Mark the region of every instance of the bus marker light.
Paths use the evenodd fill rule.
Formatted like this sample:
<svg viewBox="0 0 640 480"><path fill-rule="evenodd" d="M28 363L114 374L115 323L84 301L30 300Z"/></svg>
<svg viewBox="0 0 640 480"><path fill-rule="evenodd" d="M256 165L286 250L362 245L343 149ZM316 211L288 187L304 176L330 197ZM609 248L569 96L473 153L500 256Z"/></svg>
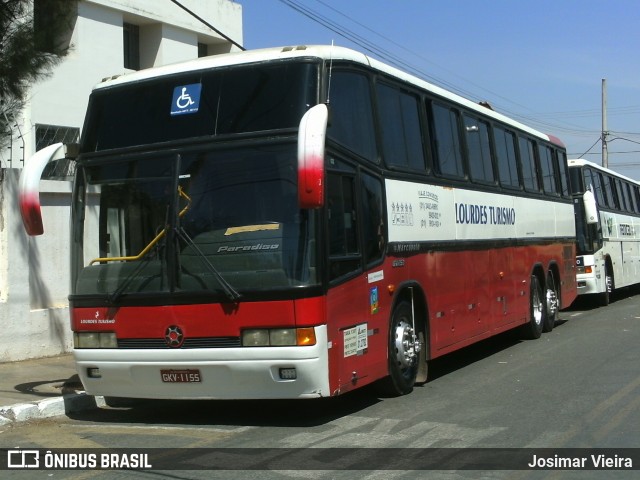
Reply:
<svg viewBox="0 0 640 480"><path fill-rule="evenodd" d="M279 372L280 379L285 380L293 380L297 379L297 373L296 368L281 368L280 367Z"/></svg>
<svg viewBox="0 0 640 480"><path fill-rule="evenodd" d="M297 346L308 346L315 345L316 343L315 331L314 328L299 328L296 330L297 336Z"/></svg>
<svg viewBox="0 0 640 480"><path fill-rule="evenodd" d="M395 292L395 285L391 284L389 284L387 288L389 293L392 294Z"/></svg>

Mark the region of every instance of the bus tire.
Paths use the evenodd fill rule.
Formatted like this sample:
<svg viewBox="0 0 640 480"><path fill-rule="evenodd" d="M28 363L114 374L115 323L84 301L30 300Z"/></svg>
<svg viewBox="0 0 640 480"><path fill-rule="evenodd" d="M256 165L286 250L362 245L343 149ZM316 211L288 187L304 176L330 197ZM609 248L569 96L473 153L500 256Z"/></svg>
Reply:
<svg viewBox="0 0 640 480"><path fill-rule="evenodd" d="M401 301L394 309L390 323L388 346L388 376L382 379L378 384L379 390L383 395L398 396L410 393L415 385L419 367L419 361L424 357L420 353L425 349L424 336L421 332L415 332L413 326L412 311L411 304L407 301Z"/></svg>
<svg viewBox="0 0 640 480"><path fill-rule="evenodd" d="M613 283L613 279L610 272L608 267L606 267L605 272L605 290L598 294L598 302L600 306L608 306L610 302Z"/></svg>
<svg viewBox="0 0 640 480"><path fill-rule="evenodd" d="M530 300L529 313L530 317L528 322L521 327L521 334L524 339L538 339L541 335L545 321L546 308L545 308L543 292L538 278L536 275L532 275L530 285Z"/></svg>
<svg viewBox="0 0 640 480"><path fill-rule="evenodd" d="M543 332L548 332L552 331L558 318L559 304L559 295L554 276L552 272L548 272L545 288L546 292L545 301L546 313L543 326Z"/></svg>

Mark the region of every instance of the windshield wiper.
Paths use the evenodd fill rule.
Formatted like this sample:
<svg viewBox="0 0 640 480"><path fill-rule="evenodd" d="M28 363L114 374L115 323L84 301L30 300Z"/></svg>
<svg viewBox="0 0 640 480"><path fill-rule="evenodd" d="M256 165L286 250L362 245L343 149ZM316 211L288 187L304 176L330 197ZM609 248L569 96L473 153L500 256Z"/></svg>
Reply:
<svg viewBox="0 0 640 480"><path fill-rule="evenodd" d="M235 289L212 264L208 258L187 233L181 225L180 227L174 229L176 235L196 252L210 272L213 274L221 286L225 294L233 303L237 303L241 296Z"/></svg>

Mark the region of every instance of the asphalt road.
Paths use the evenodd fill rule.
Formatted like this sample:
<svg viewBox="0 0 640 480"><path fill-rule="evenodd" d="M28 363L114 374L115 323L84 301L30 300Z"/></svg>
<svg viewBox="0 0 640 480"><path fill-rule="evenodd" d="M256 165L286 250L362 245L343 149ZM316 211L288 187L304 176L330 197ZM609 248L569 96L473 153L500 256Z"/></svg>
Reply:
<svg viewBox="0 0 640 480"><path fill-rule="evenodd" d="M180 465L186 470L98 471L3 471L16 478L231 478L312 478L360 479L397 478L491 479L638 478L640 459L640 447L640 291L631 290L607 307L597 308L583 301L561 314L555 329L537 340L523 341L508 333L432 362L429 381L406 397L380 398L369 388L336 399L301 401L152 402L133 409L102 409L36 423L21 424L0 433L0 448L85 448L90 449L129 448L142 453L147 448L174 448L153 457L157 466ZM565 455L572 461L600 453L621 461L632 454L634 470L497 470L493 453L513 459L531 452ZM470 452L486 456L487 470L428 470L420 456L434 453L453 457ZM201 465L224 465L227 471L198 470ZM497 449L477 453L474 448ZM570 451L561 449L608 449Z"/></svg>

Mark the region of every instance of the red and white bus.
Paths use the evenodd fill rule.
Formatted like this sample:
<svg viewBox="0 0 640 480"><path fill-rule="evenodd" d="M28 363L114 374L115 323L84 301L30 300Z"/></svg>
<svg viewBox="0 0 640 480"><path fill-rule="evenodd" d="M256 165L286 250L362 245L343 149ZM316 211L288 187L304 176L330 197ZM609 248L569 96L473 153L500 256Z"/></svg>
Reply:
<svg viewBox="0 0 640 480"><path fill-rule="evenodd" d="M106 79L92 91L78 154L72 217L72 290L69 298L78 372L88 393L107 397L181 399L313 398L335 396L374 382L394 394L404 394L427 379L427 361L516 327L529 339L553 328L559 310L576 298L575 229L563 144L493 111L349 49L325 46L298 47L221 55ZM64 155L63 145L53 145L40 152L24 169L21 194L24 222L31 234L42 232L36 183L45 164Z"/></svg>

